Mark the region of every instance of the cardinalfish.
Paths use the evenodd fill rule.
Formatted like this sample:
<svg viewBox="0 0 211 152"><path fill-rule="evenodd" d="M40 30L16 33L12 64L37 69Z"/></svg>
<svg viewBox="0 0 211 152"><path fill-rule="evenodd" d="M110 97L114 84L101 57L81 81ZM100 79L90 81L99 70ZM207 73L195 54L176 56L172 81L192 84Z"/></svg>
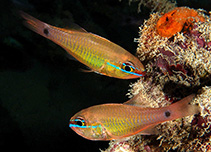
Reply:
<svg viewBox="0 0 211 152"><path fill-rule="evenodd" d="M85 65L92 71L101 74L112 77L123 79L130 79L139 77L144 76L145 72L144 66L142 64L139 59L134 56L123 48L116 44L102 37L88 32L82 29L80 30L70 30L62 28L55 27L41 21L23 12L20 12L21 16L25 19L25 25L30 29L48 39L49 39L59 45L66 50L66 52Z"/></svg>
<svg viewBox="0 0 211 152"><path fill-rule="evenodd" d="M136 134L146 134L144 135L154 134L156 130L154 126L163 122L172 120L195 114L200 112L199 106L195 105L190 105L189 102L193 99L194 95L190 95L177 102L165 107L157 108L146 108L138 106L130 105L130 102L126 102L125 104L105 104L93 106L83 110L74 115L70 120L69 127L73 129L76 133L85 138L91 140L120 140L132 136Z"/></svg>

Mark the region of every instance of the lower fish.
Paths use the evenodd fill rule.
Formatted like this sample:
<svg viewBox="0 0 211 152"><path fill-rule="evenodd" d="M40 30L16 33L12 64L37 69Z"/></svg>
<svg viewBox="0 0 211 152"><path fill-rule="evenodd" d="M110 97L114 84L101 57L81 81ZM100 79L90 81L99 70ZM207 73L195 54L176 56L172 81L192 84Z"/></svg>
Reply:
<svg viewBox="0 0 211 152"><path fill-rule="evenodd" d="M105 104L93 106L83 110L77 113L70 119L69 126L72 129L79 135L87 139L92 140L119 140L138 134L146 134L144 135L154 134L155 129L153 129L156 125L160 124L160 123L176 119L196 114L200 112L200 107L196 105L192 105L188 103L193 99L194 95L190 95L177 102L170 105L166 107L156 108L144 108L139 106L129 105L131 103L125 104Z"/></svg>
<svg viewBox="0 0 211 152"><path fill-rule="evenodd" d="M108 76L123 79L128 79L137 78L145 75L145 70L143 65L138 58L137 58L123 48L116 44L102 37L85 31L84 29L80 30L70 30L53 26L43 22L23 12L20 12L21 17L25 18L25 25L30 29L35 32L52 41L59 45L66 50L66 52L82 63L89 67L91 71L102 74Z"/></svg>

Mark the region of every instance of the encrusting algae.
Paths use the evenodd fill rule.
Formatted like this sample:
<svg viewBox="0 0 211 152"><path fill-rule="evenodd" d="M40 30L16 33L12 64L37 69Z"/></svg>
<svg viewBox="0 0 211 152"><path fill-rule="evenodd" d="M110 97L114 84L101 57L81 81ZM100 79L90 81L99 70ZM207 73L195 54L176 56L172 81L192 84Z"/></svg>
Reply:
<svg viewBox="0 0 211 152"><path fill-rule="evenodd" d="M141 5L142 5L152 10L151 11L151 12L155 12L153 11L160 12L167 12L171 10L172 8L176 7L176 0L170 0L172 1L166 0L129 0L129 4L133 2L139 2L138 5L138 12L141 12Z"/></svg>
<svg viewBox="0 0 211 152"><path fill-rule="evenodd" d="M183 32L187 32L188 29L190 31L193 25L193 22L195 22L199 21L204 22L204 18L202 16L198 15L198 13L196 10L185 7L176 7L176 8L169 12L165 14L157 21L156 28L158 34L163 37L171 37L178 32L181 32L183 29Z"/></svg>
<svg viewBox="0 0 211 152"><path fill-rule="evenodd" d="M203 17L205 21L203 22L200 21L192 23L192 29L183 33L183 31L177 33L173 36L169 38L159 35L156 28L158 22L161 17L159 13L152 14L149 20L145 21L144 25L140 29L140 38L135 40L140 44L138 44L137 55L139 56L140 60L146 63L148 75L154 75L155 79L162 85L166 84L166 81L170 81L181 84L187 86L197 86L201 84L200 79L207 79L211 71L211 64L210 60L211 54L210 55L211 46L210 27L211 29L210 17L203 14L202 12L198 11L198 14Z"/></svg>
<svg viewBox="0 0 211 152"><path fill-rule="evenodd" d="M166 36L159 33L157 29L157 23L162 17L162 14L158 12L151 14L149 20L148 18L140 28L140 37L135 40L138 42L137 55L145 66L147 72L146 76L141 78L135 83L130 85L128 96L131 98L137 95L137 99L136 102L145 107L152 107L154 108L167 106L192 93L197 94L191 104L198 104L201 108L202 112L199 114L165 122L156 126L160 133L159 135L135 135L124 141L111 141L106 152L131 152L146 151L144 152L181 151L206 152L211 151L211 86L210 88L211 67L211 15L205 15L207 11L201 10L196 10L185 7L181 7L174 10L180 10L182 9L195 14L195 16L185 15L176 16L181 30L173 29L174 32L169 31L172 36ZM164 18L173 12L171 12L163 15Z"/></svg>

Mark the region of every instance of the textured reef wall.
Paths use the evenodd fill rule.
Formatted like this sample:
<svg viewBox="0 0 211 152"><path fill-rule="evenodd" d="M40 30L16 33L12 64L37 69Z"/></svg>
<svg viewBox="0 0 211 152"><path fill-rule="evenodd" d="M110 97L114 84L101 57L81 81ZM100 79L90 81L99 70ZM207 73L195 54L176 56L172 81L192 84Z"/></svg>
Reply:
<svg viewBox="0 0 211 152"><path fill-rule="evenodd" d="M176 7L176 0L170 0L172 1L166 0L129 0L129 3L136 2L138 2L138 12L141 12L141 7L142 5L150 9L152 13L153 12L155 11L158 12L165 12L163 13L167 12L173 8Z"/></svg>
<svg viewBox="0 0 211 152"><path fill-rule="evenodd" d="M154 151L211 151L211 142L210 138L211 132L211 89L210 85L211 67L211 15L203 10L196 10L185 7L178 8L174 8L171 12L165 14L157 13L151 14L149 20L148 18L140 28L140 37L135 40L138 42L137 55L144 64L147 71L147 76L138 80L138 82L130 85L129 93L128 94L131 99L136 94L144 106L156 108L166 106L184 97L193 93L197 95L191 104L197 104L201 107L202 111L200 115L191 116L163 123L157 126L160 131L160 135L153 135L147 136L136 135L125 141L111 141L109 147L106 152L127 152L145 151L149 152Z"/></svg>

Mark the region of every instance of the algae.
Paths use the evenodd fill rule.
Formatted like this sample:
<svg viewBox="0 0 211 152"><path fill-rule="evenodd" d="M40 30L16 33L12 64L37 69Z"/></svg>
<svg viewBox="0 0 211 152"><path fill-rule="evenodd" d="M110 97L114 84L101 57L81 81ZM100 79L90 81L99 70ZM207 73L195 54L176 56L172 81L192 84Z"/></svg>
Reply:
<svg viewBox="0 0 211 152"><path fill-rule="evenodd" d="M106 152L115 151L133 151L183 151L211 151L211 146L210 136L211 134L210 122L211 105L210 78L211 74L210 69L211 64L210 63L211 59L210 52L211 47L210 44L211 24L210 15L206 15L204 10L199 9L197 12L205 18L205 22L198 22L194 21L191 29L187 32L182 31L177 33L172 38L163 37L158 34L156 30L156 24L162 14L158 12L151 14L149 19L145 20L144 24L140 27L140 37L134 40L138 43L137 55L141 61L145 64L147 75L145 78L140 78L137 82L130 85L129 93L127 95L131 98L137 94L144 107L152 107L154 108L166 106L190 94L196 94L195 100L190 103L192 104L197 104L201 107L202 111L200 114L179 119L162 123L155 127L161 132L160 135L143 136L137 135L133 136L129 139L121 142L116 141L112 141ZM119 145L123 149L120 150Z"/></svg>

